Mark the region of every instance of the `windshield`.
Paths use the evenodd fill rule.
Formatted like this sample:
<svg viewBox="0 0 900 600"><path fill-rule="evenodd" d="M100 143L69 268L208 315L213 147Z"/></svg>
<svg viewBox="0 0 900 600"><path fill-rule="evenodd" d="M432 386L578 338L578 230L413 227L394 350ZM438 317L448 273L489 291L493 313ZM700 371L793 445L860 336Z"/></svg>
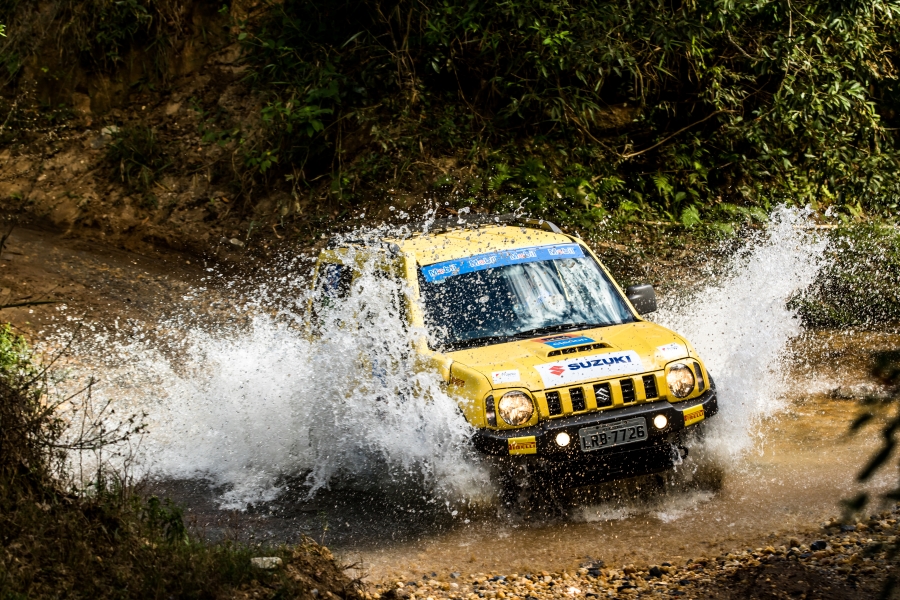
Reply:
<svg viewBox="0 0 900 600"><path fill-rule="evenodd" d="M545 334L619 324L634 321L632 313L599 265L576 244L521 249L481 255L422 267L418 273L428 332L433 346L447 351L539 336Z"/></svg>

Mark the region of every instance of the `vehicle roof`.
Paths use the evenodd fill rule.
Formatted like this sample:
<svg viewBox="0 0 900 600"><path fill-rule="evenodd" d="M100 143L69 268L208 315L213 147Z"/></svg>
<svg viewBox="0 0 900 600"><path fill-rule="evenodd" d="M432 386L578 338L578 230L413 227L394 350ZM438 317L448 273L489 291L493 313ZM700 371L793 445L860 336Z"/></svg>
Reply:
<svg viewBox="0 0 900 600"><path fill-rule="evenodd" d="M402 252L414 254L419 265L423 266L446 261L456 260L475 255L498 251L546 245L572 243L573 238L565 234L527 227L503 225L485 225L475 228L458 229L433 233L422 233L407 239L386 239L386 241L397 245Z"/></svg>

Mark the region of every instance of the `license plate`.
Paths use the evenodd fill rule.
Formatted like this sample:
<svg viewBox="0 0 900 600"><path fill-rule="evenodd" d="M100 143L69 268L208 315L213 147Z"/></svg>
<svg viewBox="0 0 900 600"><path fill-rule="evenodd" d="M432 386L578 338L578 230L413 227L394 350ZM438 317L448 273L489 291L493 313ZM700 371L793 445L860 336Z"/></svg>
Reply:
<svg viewBox="0 0 900 600"><path fill-rule="evenodd" d="M587 452L627 444L641 442L647 439L646 419L639 417L593 427L584 428L579 431L582 452Z"/></svg>

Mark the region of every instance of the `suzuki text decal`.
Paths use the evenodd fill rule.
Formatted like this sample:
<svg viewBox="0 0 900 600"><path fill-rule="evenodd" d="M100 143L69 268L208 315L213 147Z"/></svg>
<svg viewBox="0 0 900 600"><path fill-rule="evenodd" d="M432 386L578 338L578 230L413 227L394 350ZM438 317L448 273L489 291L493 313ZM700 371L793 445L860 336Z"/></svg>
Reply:
<svg viewBox="0 0 900 600"><path fill-rule="evenodd" d="M568 258L584 258L584 252L578 244L562 244L551 246L543 246L504 251L473 256L471 257L424 266L421 270L426 282L437 282L452 276L503 266L549 260Z"/></svg>
<svg viewBox="0 0 900 600"><path fill-rule="evenodd" d="M556 336L538 339L537 341L554 348L563 348L576 345L593 343L595 340L584 336L562 335L558 335Z"/></svg>
<svg viewBox="0 0 900 600"><path fill-rule="evenodd" d="M625 351L570 358L566 360L535 366L547 388L586 380L597 379L617 375L625 375L641 372L643 368L639 355L633 351Z"/></svg>

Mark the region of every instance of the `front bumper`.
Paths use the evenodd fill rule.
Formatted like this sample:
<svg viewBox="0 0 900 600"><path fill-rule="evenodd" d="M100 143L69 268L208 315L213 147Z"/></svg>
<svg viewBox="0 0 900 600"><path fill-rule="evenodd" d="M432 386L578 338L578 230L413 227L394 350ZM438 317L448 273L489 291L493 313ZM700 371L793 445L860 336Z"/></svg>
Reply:
<svg viewBox="0 0 900 600"><path fill-rule="evenodd" d="M592 481L657 472L668 469L678 457L674 454L673 445L677 445L685 431L694 428L697 424L685 426L683 412L701 405L704 407L704 421L718 412L716 389L711 388L697 398L673 404L664 400L587 414L577 415L544 421L533 427L511 430L478 430L473 439L474 446L485 454L501 457L513 464L527 464L534 469L561 473L568 472L564 479L584 477ZM582 428L612 423L643 416L646 420L647 439L641 442L586 452L581 450L579 432ZM509 438L521 438L534 436L536 453L510 456ZM567 447L560 447L554 442L559 432L566 432L572 440ZM666 415L668 423L664 429L657 429L653 424L653 418L660 414Z"/></svg>

